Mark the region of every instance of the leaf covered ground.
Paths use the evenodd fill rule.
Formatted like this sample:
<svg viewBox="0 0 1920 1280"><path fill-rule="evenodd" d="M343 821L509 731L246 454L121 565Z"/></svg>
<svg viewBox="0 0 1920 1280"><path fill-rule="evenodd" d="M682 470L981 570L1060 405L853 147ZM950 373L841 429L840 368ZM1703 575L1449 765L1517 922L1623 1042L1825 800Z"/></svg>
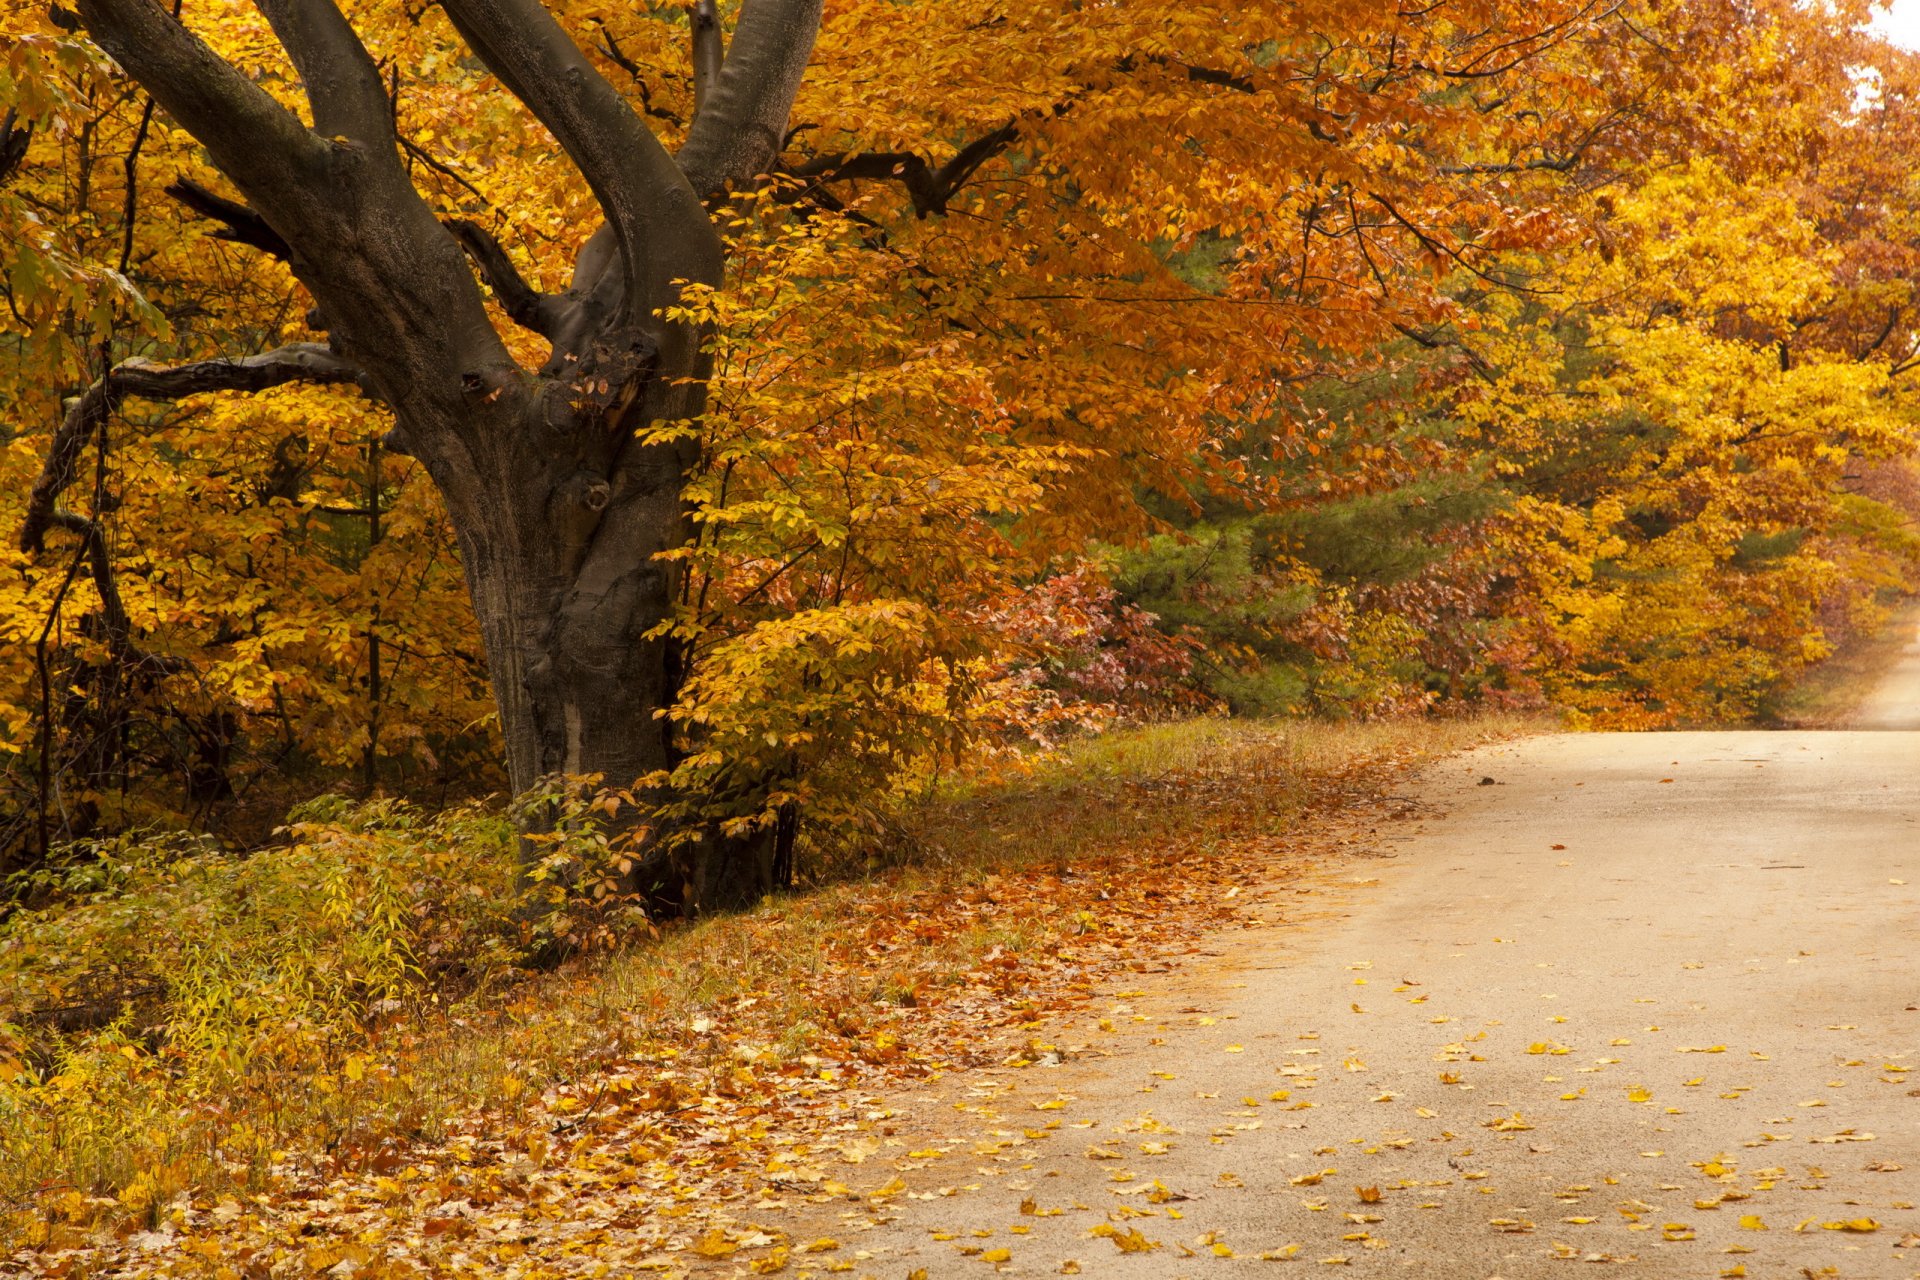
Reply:
<svg viewBox="0 0 1920 1280"><path fill-rule="evenodd" d="M378 1002L358 1029L334 1034L325 1066L248 1080L242 1068L222 1095L180 1093L177 1067L128 1042L119 1087L147 1130L103 1136L144 1154L131 1168L59 1130L63 1090L97 1105L113 1056L88 1058L85 1077L15 1063L5 1119L17 1143L25 1119L40 1124L35 1180L13 1164L7 1209L14 1263L32 1275L594 1275L685 1267L746 1249L762 1268L785 1266L796 1246L738 1229L746 1210L778 1200L887 1199L901 1188L863 1168L888 1120L872 1099L891 1085L1055 1052L1033 1036L1047 1017L1083 1005L1098 983L1174 968L1207 938L1242 922L1241 892L1338 854L1313 817L1382 793L1414 762L1517 727L1515 721L1435 722L1337 727L1202 721L1107 736L1031 773L929 802L907 814L885 853L841 865L821 887L548 975L499 977L456 998L451 987ZM824 1257L818 1270L851 1270L854 1264Z"/></svg>

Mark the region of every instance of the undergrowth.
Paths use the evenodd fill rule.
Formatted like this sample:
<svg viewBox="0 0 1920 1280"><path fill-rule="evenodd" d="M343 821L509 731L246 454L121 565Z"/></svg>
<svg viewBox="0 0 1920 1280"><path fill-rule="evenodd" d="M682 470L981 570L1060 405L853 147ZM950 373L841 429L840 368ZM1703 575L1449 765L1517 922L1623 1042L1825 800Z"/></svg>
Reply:
<svg viewBox="0 0 1920 1280"><path fill-rule="evenodd" d="M27 888L32 902L0 926L0 1243L20 1234L43 1246L100 1221L153 1225L182 1194L266 1192L295 1170L377 1167L478 1110L505 1128L546 1088L583 1078L613 1056L698 1060L718 1077L834 1058L911 1067L914 1037L964 1055L967 1034L932 1032L928 1019L983 968L1035 987L1012 1007L1042 1009L1046 958L1091 934L1116 957L1172 902L1212 892L1203 876L1170 889L1155 877L1164 868L1232 854L1237 841L1282 836L1308 806L1378 784L1387 767L1523 727L1516 721L1414 721L1329 725L1206 719L1112 733L1005 777L952 781L900 809L888 838L812 850L808 885L751 911L657 932L596 896L592 851L556 844L535 889L559 900L548 916L575 937L621 940L549 973L527 969L523 958L553 941L531 934L516 886L514 830L501 812L473 806L429 815L395 802L321 801L292 816L283 845L240 857L180 836L144 835L78 850Z"/></svg>

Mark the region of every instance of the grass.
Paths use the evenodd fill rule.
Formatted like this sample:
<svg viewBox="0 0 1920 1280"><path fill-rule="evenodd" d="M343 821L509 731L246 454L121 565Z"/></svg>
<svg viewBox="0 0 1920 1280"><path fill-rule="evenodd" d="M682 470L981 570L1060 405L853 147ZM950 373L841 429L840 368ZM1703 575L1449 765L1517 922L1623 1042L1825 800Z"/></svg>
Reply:
<svg viewBox="0 0 1920 1280"><path fill-rule="evenodd" d="M1300 869L1287 841L1310 811L1377 794L1409 765L1538 724L1513 718L1330 724L1203 719L1116 732L998 777L953 779L898 812L886 839L816 852L810 885L749 912L697 921L545 974L504 965L498 914L470 889L507 883L511 843L496 820L474 814L309 832L300 877L264 866L149 875L132 916L116 921L122 939L200 913L207 943L228 944L217 983L165 971L119 978L163 990L158 1007L64 1037L16 1032L13 1057L0 1045L0 1219L19 1245L74 1245L101 1226L155 1223L233 1193L272 1199L293 1184L378 1175L433 1147L480 1135L545 1159L575 1110L654 1116L665 1148L692 1116L773 1115L825 1081L906 1076L999 1060L1022 1029L1082 999L1100 975L1154 967L1184 942L1236 918L1227 887ZM386 949L368 947L363 923L323 887L370 878L386 888L352 900L385 902ZM318 998L262 1016L234 994L272 992L288 966ZM286 922L262 928L261 913L333 910L334 925L306 929L290 959ZM0 929L0 991L20 972L22 924ZM206 946L151 951L155 967L203 964ZM182 992L197 992L202 1036L182 1044ZM746 1185L734 1174L701 1175L700 1195L719 1196ZM322 886L301 899L295 880ZM670 1174L685 1189L693 1166ZM262 901L269 877L282 898Z"/></svg>

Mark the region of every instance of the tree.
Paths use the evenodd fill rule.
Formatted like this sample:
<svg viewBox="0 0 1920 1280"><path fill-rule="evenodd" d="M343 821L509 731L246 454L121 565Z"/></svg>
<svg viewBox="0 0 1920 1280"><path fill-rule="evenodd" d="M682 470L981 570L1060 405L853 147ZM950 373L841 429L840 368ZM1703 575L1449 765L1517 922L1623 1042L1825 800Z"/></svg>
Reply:
<svg viewBox="0 0 1920 1280"><path fill-rule="evenodd" d="M493 677L512 781L522 791L544 775L598 773L624 782L671 768L668 728L654 713L672 703L677 676L668 639L656 633L676 603L674 575L655 556L688 540L681 490L690 466L690 441L635 442L640 427L699 417L708 365L697 330L662 318L684 282L720 283L721 242L702 199L765 170L779 142L819 22L819 0L761 0L747 9L723 58L710 3L698 25L702 104L676 162L542 7L531 0L459 0L443 7L477 55L552 132L591 186L608 221L581 252L572 287L561 295L535 295L478 226L443 227L408 177L385 84L359 36L329 1L281 0L261 6L307 89L310 128L160 7L142 0L85 1L79 11L91 34L211 156L259 216L208 204L287 259L317 302L330 343L295 345L249 360L109 373L56 441L21 538L37 546L95 416L119 397L353 377L394 412L398 447L421 461L443 495L458 537ZM537 372L516 362L490 321L462 239L519 320L553 343Z"/></svg>
<svg viewBox="0 0 1920 1280"><path fill-rule="evenodd" d="M1537 112L1508 109L1501 86L1607 14L1599 5L1478 3L1409 14L1390 4L1138 4L1011 13L973 3L838 5L824 29L824 80L803 97L801 78L822 23L818 0L745 0L727 38L712 4L694 7L684 93L647 60L667 56L667 12L572 13L526 0L454 0L410 25L371 5L351 23L329 0L265 0L274 46L256 41L239 11L223 11L215 49L152 0L83 0L84 26L239 190L243 204L193 182L174 191L232 240L285 260L313 300L325 342L299 338L249 357L110 371L55 435L23 540L40 545L100 412L126 396L320 379L352 382L394 415L393 440L432 476L459 542L516 791L556 772L650 781L623 822L689 784L741 794L754 828L783 791L773 783L848 744L833 722L854 705L863 759L900 759L888 713L910 705L963 727L973 610L1099 533L1129 539L1153 526L1136 496L1248 485L1247 459L1303 429L1285 414L1303 380L1351 367L1390 333L1449 308L1435 268L1478 263L1493 232L1521 244L1545 225L1515 225L1498 157L1533 155ZM545 230L534 279L571 252L570 285L544 292L467 197L491 189L472 159L509 173L516 214ZM766 841L711 838L688 879L696 902L753 895L771 873ZM539 154L550 135L592 195L585 203ZM729 361L720 423L705 414L715 351ZM487 106L474 61L510 95L513 111ZM567 233L588 208L605 220L590 236ZM764 726L737 713L776 706L787 718ZM762 373L799 367L771 398ZM431 128L399 128L417 99ZM888 644L886 670L860 663Z"/></svg>

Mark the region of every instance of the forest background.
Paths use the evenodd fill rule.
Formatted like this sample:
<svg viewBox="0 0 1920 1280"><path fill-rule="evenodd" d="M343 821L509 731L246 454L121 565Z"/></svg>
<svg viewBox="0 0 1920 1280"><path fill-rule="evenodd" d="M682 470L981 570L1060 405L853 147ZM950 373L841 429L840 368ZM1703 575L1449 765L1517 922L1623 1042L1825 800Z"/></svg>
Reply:
<svg viewBox="0 0 1920 1280"><path fill-rule="evenodd" d="M655 631L682 673L659 711L673 750L656 778L547 779L513 811L487 657L445 503L378 390L348 371L284 239L65 6L7 0L0 78L0 522L10 533L0 566L0 1100L21 1204L58 1182L149 1206L211 1169L261 1169L284 1135L157 1120L175 1102L304 1072L361 1081L365 1031L410 1003L495 989L505 974L649 930L630 830L775 835L782 883L828 880L891 845L913 805L1027 769L1065 744L1128 723L1213 715L1360 720L1550 709L1574 726L1647 729L1765 721L1808 667L1881 624L1920 575L1914 369L1920 365L1920 61L1870 32L1865 4L1735 0L1115 5L829 3L784 136L765 169L707 199L727 246L724 280L687 286L671 310L713 360L700 416L643 426L647 441L688 441L687 539L661 553L677 605ZM399 163L464 249L513 358L540 364L539 300L555 297L597 221L590 181L440 9L372 0L344 6L381 72ZM673 148L698 118L702 56L738 29L737 7L567 4L547 6L598 74ZM253 7L195 0L174 13L288 110L307 111L303 82ZM89 1139L75 1116L119 1109L127 1126Z"/></svg>

